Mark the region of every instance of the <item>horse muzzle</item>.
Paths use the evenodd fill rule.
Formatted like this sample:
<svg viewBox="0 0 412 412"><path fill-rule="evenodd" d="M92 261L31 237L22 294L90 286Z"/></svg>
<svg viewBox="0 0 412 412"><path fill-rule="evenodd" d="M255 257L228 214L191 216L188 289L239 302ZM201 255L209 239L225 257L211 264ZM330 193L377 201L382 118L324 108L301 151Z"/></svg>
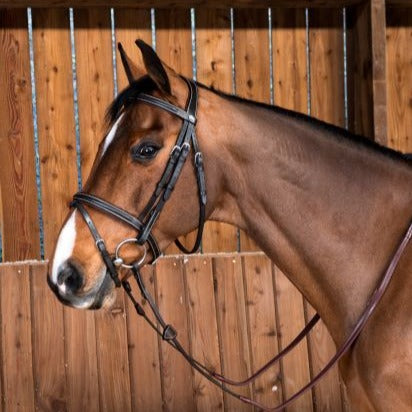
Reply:
<svg viewBox="0 0 412 412"><path fill-rule="evenodd" d="M85 292L83 289L85 277L81 269L69 260L60 265L56 283L48 275L47 280L49 286L61 303L74 308L83 309L98 309L102 307L110 297L114 287L114 285L110 275L104 267L98 281L92 288Z"/></svg>

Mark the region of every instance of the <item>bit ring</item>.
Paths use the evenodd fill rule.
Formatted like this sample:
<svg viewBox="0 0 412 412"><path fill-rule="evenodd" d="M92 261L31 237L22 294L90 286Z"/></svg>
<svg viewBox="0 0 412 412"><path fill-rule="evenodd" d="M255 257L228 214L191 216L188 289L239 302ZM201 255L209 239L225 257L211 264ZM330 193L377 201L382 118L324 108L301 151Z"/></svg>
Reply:
<svg viewBox="0 0 412 412"><path fill-rule="evenodd" d="M140 266L144 261L147 255L147 249L145 245L138 245L137 240L136 238L129 238L120 242L117 246L115 252L115 257L113 261L114 265L117 267L122 267L127 269L131 269L135 265ZM122 246L123 246L128 243L134 243L139 246L143 247L143 256L133 265L129 265L124 263L124 261L119 255L120 250Z"/></svg>

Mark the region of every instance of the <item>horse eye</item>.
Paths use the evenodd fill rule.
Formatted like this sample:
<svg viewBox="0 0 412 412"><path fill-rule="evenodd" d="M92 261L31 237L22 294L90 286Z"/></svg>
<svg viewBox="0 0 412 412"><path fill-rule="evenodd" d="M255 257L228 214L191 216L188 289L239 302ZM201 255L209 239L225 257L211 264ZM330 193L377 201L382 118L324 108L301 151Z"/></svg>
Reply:
<svg viewBox="0 0 412 412"><path fill-rule="evenodd" d="M134 146L131 150L131 155L133 160L148 160L153 159L156 155L160 147L154 143L150 142L143 142L138 145Z"/></svg>

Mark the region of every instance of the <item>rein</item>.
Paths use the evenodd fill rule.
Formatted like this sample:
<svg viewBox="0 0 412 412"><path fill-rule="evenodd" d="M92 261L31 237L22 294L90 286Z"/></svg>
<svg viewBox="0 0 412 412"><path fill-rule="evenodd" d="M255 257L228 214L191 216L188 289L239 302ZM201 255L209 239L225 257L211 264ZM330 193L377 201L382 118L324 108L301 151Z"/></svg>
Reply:
<svg viewBox="0 0 412 412"><path fill-rule="evenodd" d="M187 352L178 339L176 329L164 320L154 299L147 289L140 272L146 256L148 246L152 255L152 263L162 254L152 233L152 229L174 188L191 148L194 150L193 161L198 186L199 204L199 222L196 240L192 250L187 250L177 239L175 243L186 254L197 252L200 246L205 220L205 210L207 198L202 154L199 148L195 132L197 101L197 85L192 81L184 78L189 88L189 99L185 110L150 95L141 94L134 99L162 109L184 120L182 126L163 173L150 199L137 218L126 211L96 196L82 192L75 194L71 205L79 211L88 227L110 275L117 287L122 286L133 304L138 315L143 317L150 326L165 341L181 354L190 365L207 379L228 394L246 403L267 411L281 411L315 385L342 357L351 347L360 334L383 295L390 281L402 255L412 236L412 222L394 254L379 284L372 294L362 314L356 323L352 331L339 349L326 365L313 379L280 405L270 408L237 393L225 385L240 386L249 384L293 349L311 330L320 318L317 313L289 345L252 375L243 381L235 381L210 370ZM106 248L105 244L84 205L87 205L111 216L133 227L138 233L136 238L122 240L118 245L114 255L110 255ZM143 308L134 297L130 283L126 280L120 281L116 267L123 267L131 270L142 296L148 303L156 319L157 324L148 317ZM133 242L143 247L143 257L129 266L125 264L119 253L122 245Z"/></svg>

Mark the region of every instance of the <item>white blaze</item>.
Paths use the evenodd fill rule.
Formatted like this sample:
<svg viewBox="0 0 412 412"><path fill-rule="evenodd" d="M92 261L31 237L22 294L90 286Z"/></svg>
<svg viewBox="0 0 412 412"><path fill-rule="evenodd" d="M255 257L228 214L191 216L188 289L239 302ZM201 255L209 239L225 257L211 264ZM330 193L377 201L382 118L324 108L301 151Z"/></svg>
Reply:
<svg viewBox="0 0 412 412"><path fill-rule="evenodd" d="M109 146L112 142L115 136L120 122L124 114L122 113L116 121L109 132L104 141L101 157L103 157L104 154Z"/></svg>
<svg viewBox="0 0 412 412"><path fill-rule="evenodd" d="M72 254L74 247L76 236L76 223L75 225L76 210L74 210L62 229L59 236L56 247L53 261L52 274L52 282L57 285L57 280L58 270L61 264L65 262Z"/></svg>

